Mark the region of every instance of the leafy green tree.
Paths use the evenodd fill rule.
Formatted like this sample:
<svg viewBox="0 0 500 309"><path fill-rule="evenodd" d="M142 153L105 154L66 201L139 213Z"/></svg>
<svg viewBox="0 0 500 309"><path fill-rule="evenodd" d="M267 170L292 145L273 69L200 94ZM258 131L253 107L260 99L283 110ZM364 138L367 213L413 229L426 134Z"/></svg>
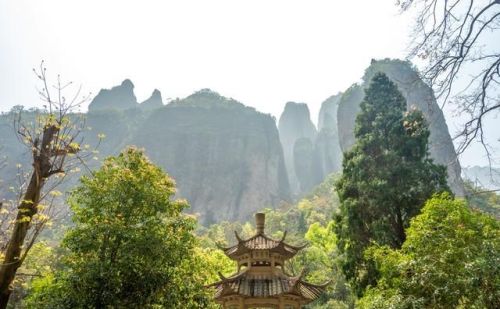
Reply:
<svg viewBox="0 0 500 309"><path fill-rule="evenodd" d="M28 301L28 307L37 308L173 308L206 308L209 301L203 286L203 272L199 272L203 262L193 253L196 242L193 232L195 225L195 219L182 214L182 210L188 207L187 202L171 199L175 191L174 181L148 160L140 150L128 148L118 156L106 159L101 169L94 173L93 177L82 177L80 186L73 191L69 199L75 225L65 236L61 246L68 251L63 259L64 269L36 283L33 293Z"/></svg>
<svg viewBox="0 0 500 309"><path fill-rule="evenodd" d="M492 217L470 209L463 200L453 200L448 194L443 194L430 199L423 208L422 213L413 219L407 231L407 239L400 250L390 248L386 246L373 246L366 252L373 257L382 274L377 286L369 289L359 303L359 308L497 308L500 303L500 223Z"/></svg>
<svg viewBox="0 0 500 309"><path fill-rule="evenodd" d="M302 255L297 258L302 264L301 268L307 268L307 278L310 282L319 283L330 281L330 285L327 287L327 291L316 301L307 307L312 309L327 308L348 308L354 304L353 296L338 265L338 251L336 243L337 241L335 233L335 222L331 221L325 226L317 222L310 225L305 237L309 244Z"/></svg>
<svg viewBox="0 0 500 309"><path fill-rule="evenodd" d="M425 201L436 192L447 190L445 167L433 164L428 155L428 143L429 131L422 113L416 110L406 112L406 101L393 82L384 73L377 73L373 77L360 106L361 110L356 119L355 133L356 143L351 150L345 153L343 164L343 175L336 185L341 203L340 213L336 216L338 244L339 251L344 257L342 261L343 272L358 294L362 294L363 289L370 284L375 284L377 276L373 263L365 259L363 253L372 241L395 248L401 247L406 237L405 230L408 226L411 218L418 214Z"/></svg>
<svg viewBox="0 0 500 309"><path fill-rule="evenodd" d="M30 252L23 264L18 270L15 280L12 283L12 291L7 308L22 308L23 297L25 298L32 284L32 282L38 278L49 275L53 272L55 267L57 266L55 262L56 261L55 257L56 253L53 247L45 241L38 241L30 250Z"/></svg>

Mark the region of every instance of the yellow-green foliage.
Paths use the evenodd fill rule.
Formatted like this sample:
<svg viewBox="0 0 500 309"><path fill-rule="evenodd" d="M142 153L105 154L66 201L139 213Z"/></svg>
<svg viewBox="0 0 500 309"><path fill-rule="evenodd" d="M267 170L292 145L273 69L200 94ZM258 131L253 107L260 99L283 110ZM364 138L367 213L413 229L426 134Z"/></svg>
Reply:
<svg viewBox="0 0 500 309"><path fill-rule="evenodd" d="M82 177L82 184L73 191L69 200L73 214L74 226L66 233L62 245L67 251L62 260L64 268L36 283L27 302L28 308L206 308L209 303L208 293L202 286L208 279L203 256L194 252L197 242L193 234L196 222L193 218L181 213L188 206L186 202L172 199L175 189L173 180L145 157L142 151L134 148L128 148L118 156L108 158L101 169L95 172L92 177Z"/></svg>
<svg viewBox="0 0 500 309"><path fill-rule="evenodd" d="M454 199L446 194L436 196L428 201L420 214L412 220L407 232L407 238L400 251L384 246L373 246L366 251L366 255L375 261L381 276L376 287L371 287L359 302L359 308L498 308L500 301L500 223L491 217L470 209L464 201Z"/></svg>

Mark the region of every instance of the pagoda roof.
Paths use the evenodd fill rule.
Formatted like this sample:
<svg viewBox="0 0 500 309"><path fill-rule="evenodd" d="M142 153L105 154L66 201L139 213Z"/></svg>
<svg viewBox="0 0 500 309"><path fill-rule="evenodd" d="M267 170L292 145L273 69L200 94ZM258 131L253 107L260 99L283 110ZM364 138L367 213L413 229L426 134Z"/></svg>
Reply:
<svg viewBox="0 0 500 309"><path fill-rule="evenodd" d="M291 258L296 255L299 251L307 246L307 244L300 246L296 246L290 245L284 242L286 235L286 231L280 240L276 240L269 237L262 232L259 232L255 235L245 240L240 238L237 232L235 232L236 240L237 238L238 242L235 246L226 247L218 246L230 258L234 259L242 255L255 250L268 250L279 254L286 258Z"/></svg>
<svg viewBox="0 0 500 309"><path fill-rule="evenodd" d="M227 296L257 297L262 298L276 297L284 295L294 295L300 297L308 302L312 301L319 297L324 291L329 282L319 285L308 283L302 280L303 273L295 277L290 277L283 274L253 274L246 271L226 278L220 274L222 280L211 285L209 285L216 288L215 298L218 299Z"/></svg>

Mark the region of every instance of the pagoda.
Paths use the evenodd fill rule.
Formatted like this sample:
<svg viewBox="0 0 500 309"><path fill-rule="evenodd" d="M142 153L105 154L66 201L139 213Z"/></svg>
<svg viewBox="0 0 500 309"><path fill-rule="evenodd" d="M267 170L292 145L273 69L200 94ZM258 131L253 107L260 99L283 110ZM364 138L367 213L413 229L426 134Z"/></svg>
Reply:
<svg viewBox="0 0 500 309"><path fill-rule="evenodd" d="M297 276L288 275L284 268L285 262L295 256L305 246L293 246L284 242L287 233L279 240L273 239L264 234L265 220L265 214L259 213L255 214L256 221L256 234L245 240L241 239L235 231L238 243L230 247L220 247L229 258L237 262L238 268L237 272L229 277L225 277L219 272L220 280L208 287L215 287L215 301L225 309L275 308L280 309L298 309L318 298L324 291L328 283L320 285L316 285L303 281L303 272Z"/></svg>

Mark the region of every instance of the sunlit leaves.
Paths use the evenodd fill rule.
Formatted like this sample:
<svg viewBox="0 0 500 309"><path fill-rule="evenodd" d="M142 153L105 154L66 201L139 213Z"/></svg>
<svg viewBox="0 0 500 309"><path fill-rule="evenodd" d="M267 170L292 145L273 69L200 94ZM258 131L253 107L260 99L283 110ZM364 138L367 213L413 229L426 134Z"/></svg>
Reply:
<svg viewBox="0 0 500 309"><path fill-rule="evenodd" d="M108 158L100 169L90 177L82 177L80 186L73 191L69 201L74 214L73 219L75 226L64 236L63 247L70 252L63 258L65 269L50 279L43 279L44 284L37 285L33 295L29 302L33 308L72 307L146 307L161 306L165 308L205 308L208 301L207 291L202 287L210 273L202 271L201 256L210 256L203 252L194 251L196 242L193 233L196 221L192 218L181 213L188 206L185 200L171 200L175 192L174 181L145 157L142 151L135 148L129 148L117 157Z"/></svg>
<svg viewBox="0 0 500 309"><path fill-rule="evenodd" d="M500 303L500 232L500 223L493 218L471 210L464 201L452 199L448 194L435 197L427 202L420 215L413 219L407 231L407 238L402 248L397 250L386 247L373 246L365 253L375 260L382 276L377 285L369 289L359 304L361 308L494 308Z"/></svg>

